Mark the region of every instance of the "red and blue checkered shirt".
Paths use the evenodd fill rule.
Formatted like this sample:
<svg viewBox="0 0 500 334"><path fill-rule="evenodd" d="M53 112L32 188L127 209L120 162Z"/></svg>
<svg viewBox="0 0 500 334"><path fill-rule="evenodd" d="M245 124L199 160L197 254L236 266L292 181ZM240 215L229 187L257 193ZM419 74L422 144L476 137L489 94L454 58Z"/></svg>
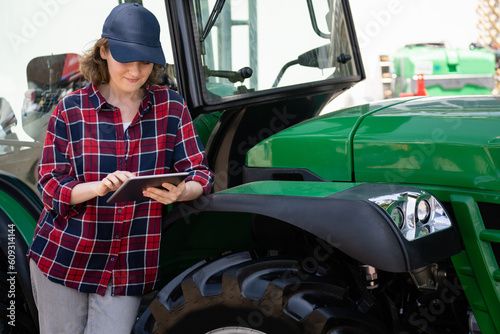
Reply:
<svg viewBox="0 0 500 334"><path fill-rule="evenodd" d="M156 201L126 202L111 204L106 202L111 193L77 205L69 205L71 191L77 183L99 181L116 170L124 170L144 175L186 171L191 173L185 181L193 180L202 183L205 195L210 192L214 174L209 170L204 150L195 130L185 102L180 95L173 91L160 86L148 85L137 116L125 131L119 109L107 103L94 85L90 84L63 99L55 109L48 124L46 137L39 168L39 187L44 205L28 255L51 280L82 292L104 295L109 284L116 295L139 295L152 290L158 279L159 254L161 227L162 204Z"/></svg>

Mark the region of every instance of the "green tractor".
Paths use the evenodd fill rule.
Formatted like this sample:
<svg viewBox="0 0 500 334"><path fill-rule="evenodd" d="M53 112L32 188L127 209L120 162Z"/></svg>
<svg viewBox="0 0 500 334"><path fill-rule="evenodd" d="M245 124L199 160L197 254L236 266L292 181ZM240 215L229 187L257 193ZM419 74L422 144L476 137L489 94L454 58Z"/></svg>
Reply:
<svg viewBox="0 0 500 334"><path fill-rule="evenodd" d="M365 78L348 0L171 0L159 7L157 2L144 0L142 4L152 10L163 24L168 23L173 60L164 83L184 95L206 149L210 165L217 175L213 193L198 200L164 207L160 284L154 292L144 296L134 333L253 334L309 333L314 334L367 333L500 333L500 219L500 99L494 96L406 97L365 104L321 114L331 100ZM13 4L8 20L21 23L20 29L8 32L11 47L18 50L23 77L29 61L43 55L37 74L45 72L46 78L28 77L28 88L20 83L21 98L0 91L16 113L16 104L24 100L20 115L34 141L22 140L21 134L2 137L1 170L18 156L40 152L44 120L60 98L83 83L68 65L80 47L51 41L76 32L64 25L76 22L66 14L81 15L98 4L105 16L116 3L53 0L46 2L31 1L33 6L23 17ZM0 174L1 313L0 330L4 333L37 333L37 313L31 293L26 255L42 205L28 177L30 164L24 163L21 175ZM26 38L22 24L30 24L39 29ZM29 47L35 54L24 60L20 53ZM100 29L99 15L90 15ZM61 36L48 35L45 31L57 31ZM32 133L38 123L38 136ZM41 21L43 15L54 19Z"/></svg>
<svg viewBox="0 0 500 334"><path fill-rule="evenodd" d="M388 96L396 97L414 95L444 96L457 95L491 95L496 86L496 79L497 57L493 49L481 47L473 43L466 49L449 48L443 43L418 43L407 45L397 50L393 57L381 56L381 64L383 85L388 88L384 93Z"/></svg>

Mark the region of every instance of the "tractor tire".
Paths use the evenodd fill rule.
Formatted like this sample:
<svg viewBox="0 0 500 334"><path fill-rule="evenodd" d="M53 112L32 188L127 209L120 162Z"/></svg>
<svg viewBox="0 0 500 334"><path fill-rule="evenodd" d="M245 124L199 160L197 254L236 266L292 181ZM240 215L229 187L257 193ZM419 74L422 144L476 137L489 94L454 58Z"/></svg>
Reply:
<svg viewBox="0 0 500 334"><path fill-rule="evenodd" d="M253 259L248 251L230 255L209 263L196 265L194 269L188 270L169 283L161 290L140 322L150 328L140 332L179 334L279 334L283 333L292 334L306 333L315 334L366 334L387 333L383 325L374 317L359 312L348 296L349 288L344 284L335 283L327 277L301 269L301 262L293 258L270 257Z"/></svg>

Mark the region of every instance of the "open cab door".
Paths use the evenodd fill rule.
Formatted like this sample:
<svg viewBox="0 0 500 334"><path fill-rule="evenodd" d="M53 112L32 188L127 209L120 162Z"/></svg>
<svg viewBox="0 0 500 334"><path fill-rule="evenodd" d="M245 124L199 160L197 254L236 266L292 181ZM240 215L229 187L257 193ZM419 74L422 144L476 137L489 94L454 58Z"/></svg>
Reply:
<svg viewBox="0 0 500 334"><path fill-rule="evenodd" d="M288 127L315 116L335 97L361 80L365 77L348 2L340 0L232 0L222 1L192 0L188 1L168 1L167 5L179 91L184 96L194 119L201 114L222 115L205 142L210 163L218 176L217 191L242 182L241 172L247 150L264 139Z"/></svg>

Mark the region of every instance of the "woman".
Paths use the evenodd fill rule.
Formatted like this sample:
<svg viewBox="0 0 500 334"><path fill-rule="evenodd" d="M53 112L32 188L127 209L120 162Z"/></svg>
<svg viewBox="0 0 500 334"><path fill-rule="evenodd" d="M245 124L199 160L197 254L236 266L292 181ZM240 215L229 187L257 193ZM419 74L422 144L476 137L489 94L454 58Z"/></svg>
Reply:
<svg viewBox="0 0 500 334"><path fill-rule="evenodd" d="M38 309L41 333L131 333L142 294L153 289L158 278L158 268L162 204L191 200L210 192L213 176L207 165L206 157L183 99L175 92L154 84L165 60L159 39L160 27L153 14L140 5L127 3L114 8L104 23L102 36L90 51L81 58L81 71L92 84L64 98L55 109L48 125L46 138L39 167L39 186L44 206L29 253L33 292ZM168 173L172 167L175 172L188 171L189 175L178 187L164 182L162 189L148 188L142 194L152 200L109 204L105 200L131 176Z"/></svg>

